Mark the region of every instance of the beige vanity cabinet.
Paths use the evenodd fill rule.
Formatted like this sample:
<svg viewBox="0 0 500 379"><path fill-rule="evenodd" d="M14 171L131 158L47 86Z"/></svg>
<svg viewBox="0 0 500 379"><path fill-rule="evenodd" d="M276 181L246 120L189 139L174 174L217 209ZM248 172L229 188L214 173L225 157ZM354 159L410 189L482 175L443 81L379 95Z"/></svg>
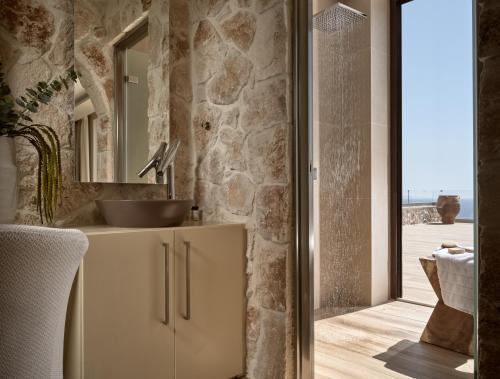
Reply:
<svg viewBox="0 0 500 379"><path fill-rule="evenodd" d="M104 228L83 229L89 238L89 249L81 265L70 303L65 351L65 378L92 379L155 379L230 378L244 373L245 268L246 233L243 224L220 225L139 230Z"/></svg>
<svg viewBox="0 0 500 379"><path fill-rule="evenodd" d="M175 249L176 305L175 330L176 378L181 379L197 378L210 379L229 379L244 373L244 329L245 311L244 293L245 289L244 274L244 252L246 248L243 228L232 227L230 232L222 229L185 229L175 233Z"/></svg>

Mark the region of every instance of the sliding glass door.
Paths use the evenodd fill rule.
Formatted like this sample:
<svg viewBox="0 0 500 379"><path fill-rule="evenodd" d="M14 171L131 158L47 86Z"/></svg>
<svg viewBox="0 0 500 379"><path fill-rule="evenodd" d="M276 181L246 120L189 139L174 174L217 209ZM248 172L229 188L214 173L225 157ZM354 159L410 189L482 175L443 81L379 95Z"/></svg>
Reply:
<svg viewBox="0 0 500 379"><path fill-rule="evenodd" d="M472 249L474 244L474 215L473 170L474 166L473 69L473 10L471 0L414 0L401 5L401 160L401 225L402 299L434 306L438 298L422 268L421 259L429 256L443 244L453 244Z"/></svg>

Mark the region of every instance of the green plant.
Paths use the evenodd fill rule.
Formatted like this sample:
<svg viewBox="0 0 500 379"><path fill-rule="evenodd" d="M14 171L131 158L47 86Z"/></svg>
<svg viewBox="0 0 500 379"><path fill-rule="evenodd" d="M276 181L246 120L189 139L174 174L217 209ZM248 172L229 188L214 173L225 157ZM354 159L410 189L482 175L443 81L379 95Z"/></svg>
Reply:
<svg viewBox="0 0 500 379"><path fill-rule="evenodd" d="M1 70L0 62L0 136L25 138L36 150L38 155L37 188L37 209L40 215L41 223L45 220L49 223L53 222L55 210L61 198L62 182L61 157L60 142L57 134L52 127L34 122L30 116L39 112L42 104L48 105L54 97L64 89L68 89L71 82L76 82L78 75L72 67L65 74L49 82L41 81L31 88L27 88L21 96L15 98L12 94L10 88L5 79L5 75Z"/></svg>

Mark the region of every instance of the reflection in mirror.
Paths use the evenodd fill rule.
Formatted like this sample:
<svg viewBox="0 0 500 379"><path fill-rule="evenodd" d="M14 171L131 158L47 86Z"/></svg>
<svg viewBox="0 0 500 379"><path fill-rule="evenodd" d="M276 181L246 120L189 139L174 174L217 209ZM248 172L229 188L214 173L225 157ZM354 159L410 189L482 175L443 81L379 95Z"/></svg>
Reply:
<svg viewBox="0 0 500 379"><path fill-rule="evenodd" d="M149 149L148 116L147 112L149 92L147 81L148 68L150 63L149 48L149 39L146 19L125 38L116 44L114 54L115 78L124 78L115 82L115 108L120 116L116 117L117 125L117 141L120 148L117 150L118 158L117 175L120 182L134 183L147 182L146 178L141 178L137 174L143 165L148 159Z"/></svg>
<svg viewBox="0 0 500 379"><path fill-rule="evenodd" d="M132 0L74 0L75 42L75 65L81 77L75 88L75 175L78 182L157 183L153 170L140 178L138 173L158 149L162 142L169 142L169 94L168 75L164 75L164 68L168 66L168 39L169 25L167 0L146 1ZM150 17L149 12L155 13Z"/></svg>
<svg viewBox="0 0 500 379"><path fill-rule="evenodd" d="M75 170L76 176L80 181L85 182L94 181L97 176L96 168L97 166L94 152L97 152L95 127L97 119L94 107L86 91L79 80L75 85L74 89L75 111L74 115L75 121Z"/></svg>

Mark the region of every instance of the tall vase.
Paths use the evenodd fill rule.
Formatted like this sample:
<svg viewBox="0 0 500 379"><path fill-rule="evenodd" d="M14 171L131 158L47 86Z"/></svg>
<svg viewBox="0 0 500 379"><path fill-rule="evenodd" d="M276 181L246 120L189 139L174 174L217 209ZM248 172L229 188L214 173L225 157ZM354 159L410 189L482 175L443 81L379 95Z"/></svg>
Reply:
<svg viewBox="0 0 500 379"><path fill-rule="evenodd" d="M18 193L17 188L17 169L15 155L15 149L14 138L4 136L0 136L0 224L6 224L13 223L16 217L17 201L17 197Z"/></svg>
<svg viewBox="0 0 500 379"><path fill-rule="evenodd" d="M459 214L461 208L460 205L460 196L456 195L439 195L436 206L438 212L441 217L443 224L454 224L456 216Z"/></svg>

